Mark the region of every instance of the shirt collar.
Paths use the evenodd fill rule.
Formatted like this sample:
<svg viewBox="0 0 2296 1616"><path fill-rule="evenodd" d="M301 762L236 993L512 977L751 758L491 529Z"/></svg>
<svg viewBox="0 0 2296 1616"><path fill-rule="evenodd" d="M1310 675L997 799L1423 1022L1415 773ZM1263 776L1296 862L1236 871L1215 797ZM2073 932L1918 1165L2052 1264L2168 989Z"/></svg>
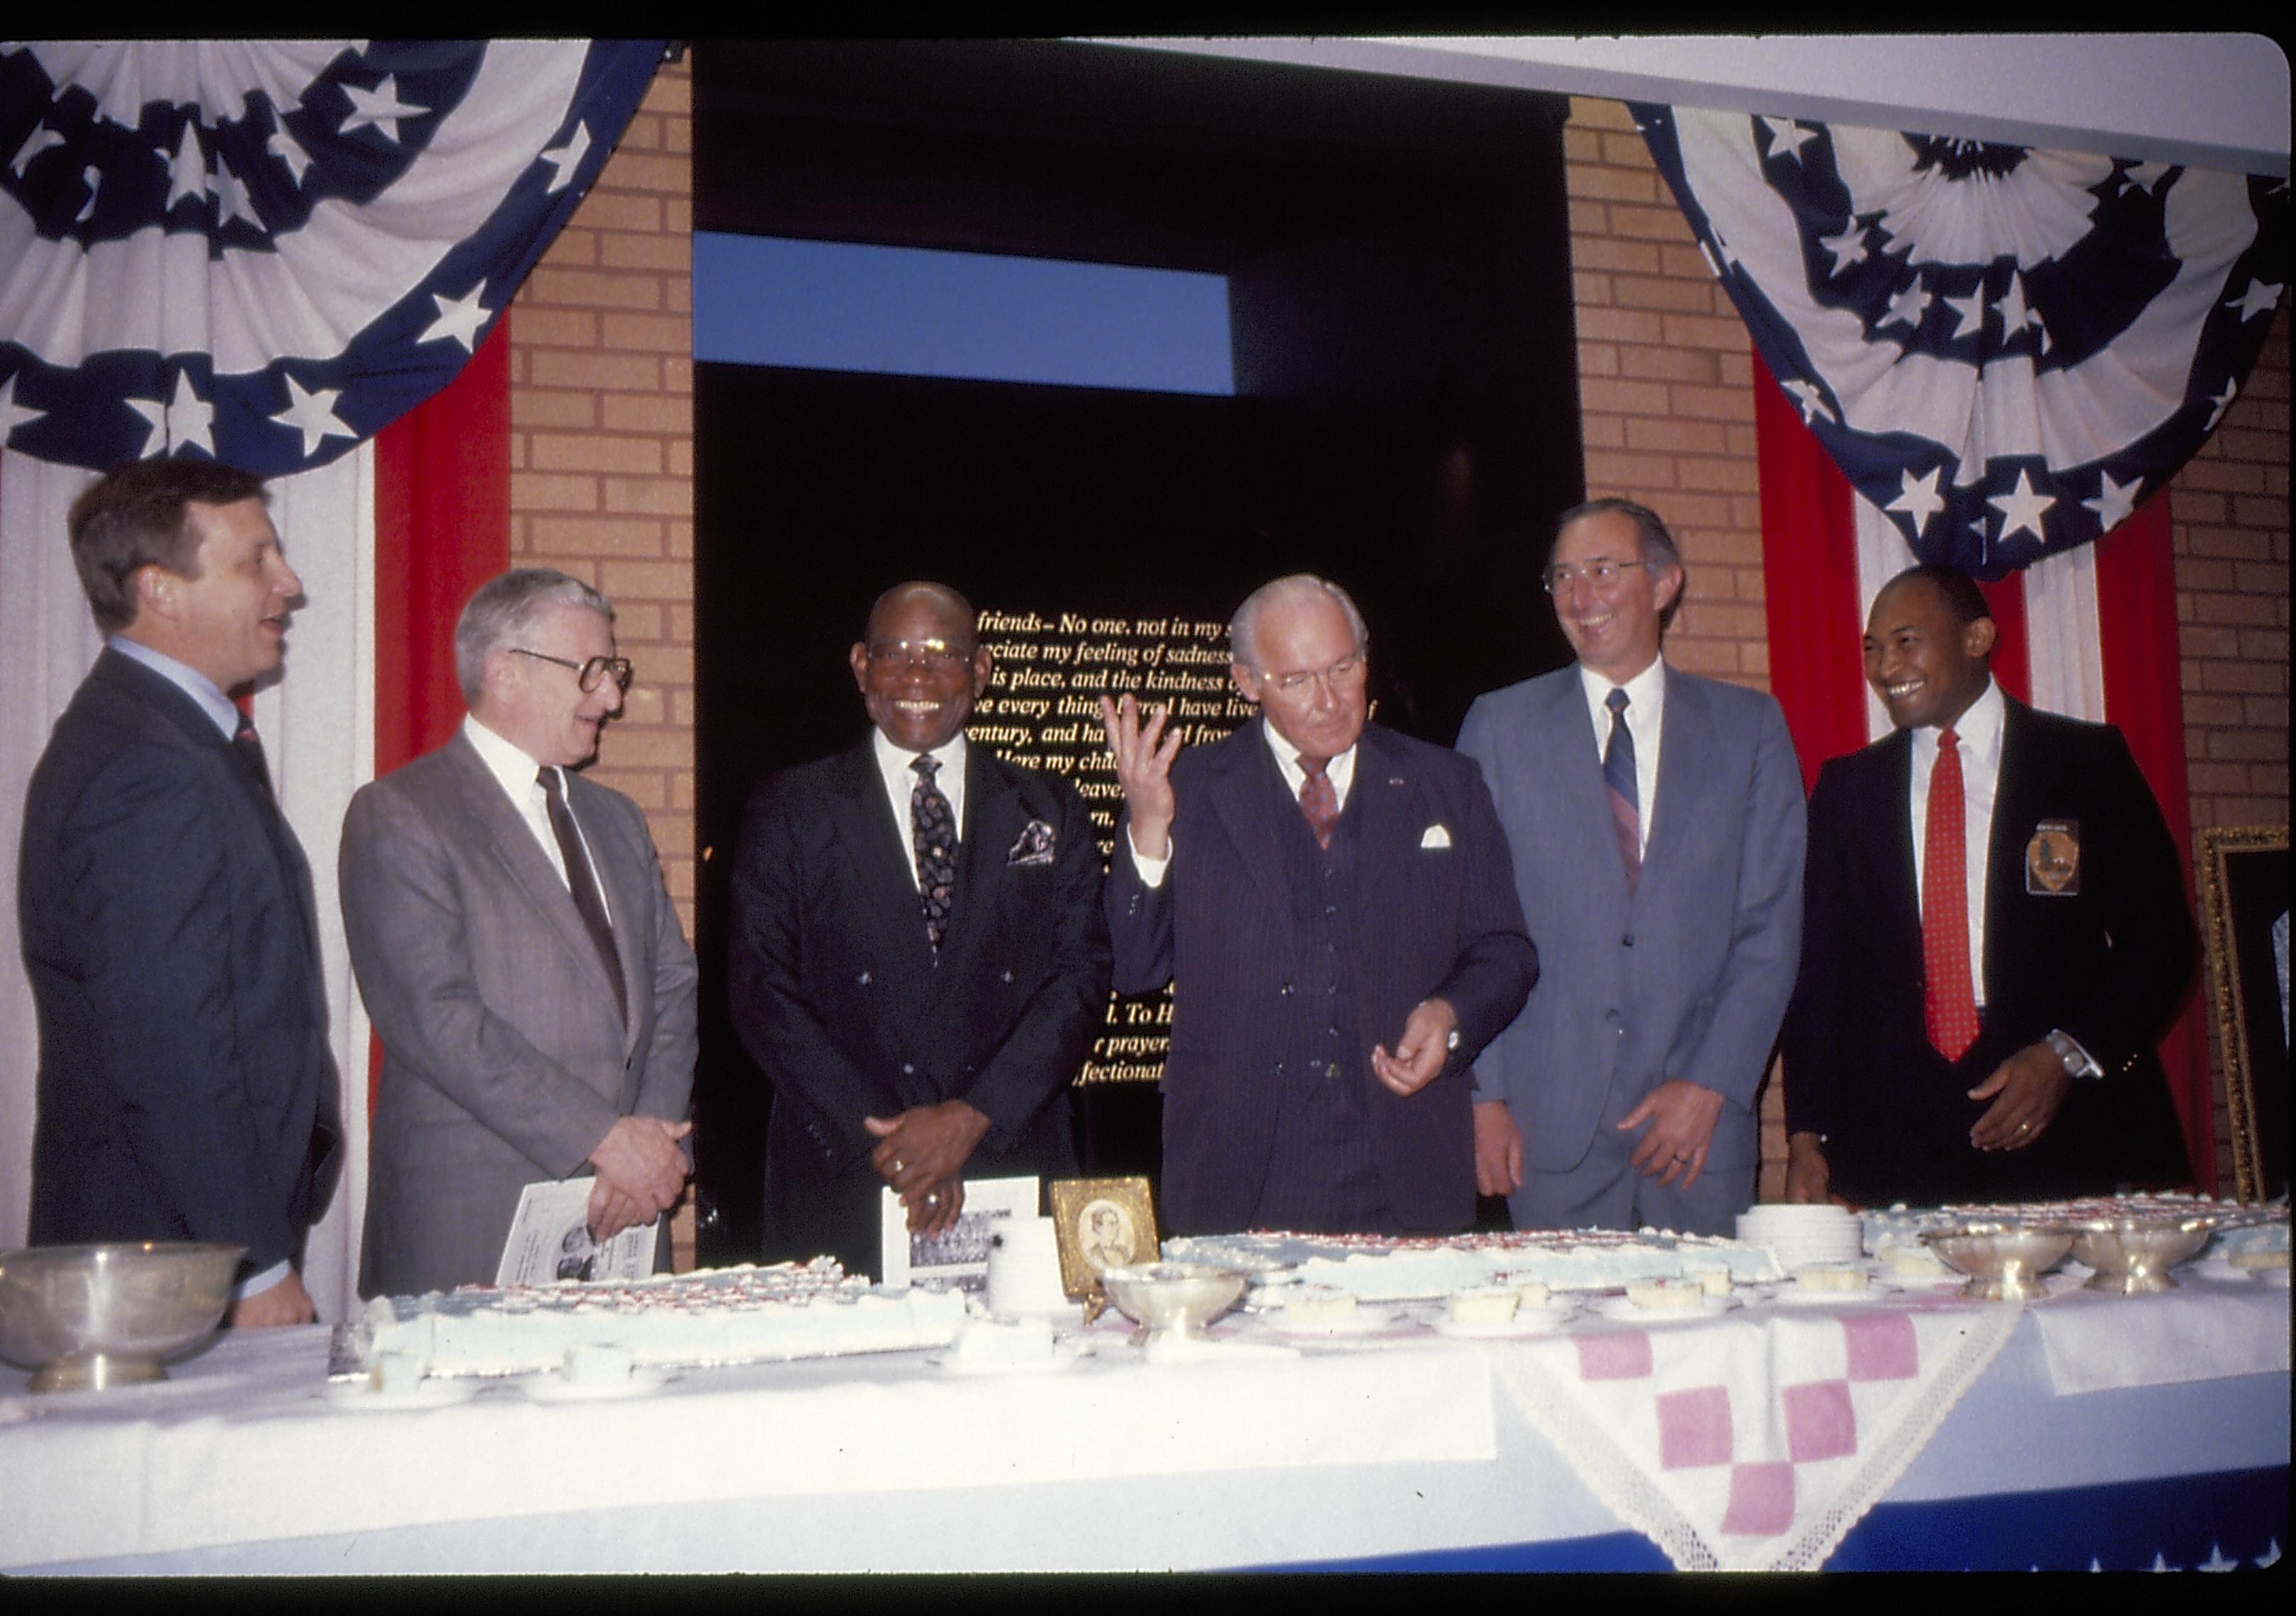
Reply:
<svg viewBox="0 0 2296 1616"><path fill-rule="evenodd" d="M106 645L169 681L190 697L228 739L235 737L241 717L239 710L209 677L169 656L122 634L108 636Z"/></svg>
<svg viewBox="0 0 2296 1616"><path fill-rule="evenodd" d="M962 779L967 759L967 740L962 728L941 746L922 755L896 746L881 729L872 729L873 746L881 771L890 780L900 780L906 787L914 785L915 776L912 766L918 755L932 757L939 766L935 780L946 792L950 778Z"/></svg>
<svg viewBox="0 0 2296 1616"><path fill-rule="evenodd" d="M541 764L472 715L465 718L463 732L486 767L516 804L524 805L538 782Z"/></svg>
<svg viewBox="0 0 2296 1616"><path fill-rule="evenodd" d="M1268 723L1264 713L1259 720L1265 740L1290 791L1296 798L1308 777L1300 762L1298 751ZM1324 773L1333 787L1335 800L1343 803L1352 775L1353 765L1360 747L1360 741L1328 760Z"/></svg>
<svg viewBox="0 0 2296 1616"><path fill-rule="evenodd" d="M1654 659L1649 666L1621 685L1615 683L1580 662L1578 668L1590 703L1599 708L1606 705L1609 693L1613 689L1623 689L1628 696L1628 710L1655 708L1662 697L1665 664L1662 656Z"/></svg>
<svg viewBox="0 0 2296 1616"><path fill-rule="evenodd" d="M1955 722L1952 726L1965 757L1988 753L1997 744L2005 718L2005 702L1999 685L1988 677L1985 690ZM1923 726L1920 735L1932 749L1936 744L1940 726Z"/></svg>

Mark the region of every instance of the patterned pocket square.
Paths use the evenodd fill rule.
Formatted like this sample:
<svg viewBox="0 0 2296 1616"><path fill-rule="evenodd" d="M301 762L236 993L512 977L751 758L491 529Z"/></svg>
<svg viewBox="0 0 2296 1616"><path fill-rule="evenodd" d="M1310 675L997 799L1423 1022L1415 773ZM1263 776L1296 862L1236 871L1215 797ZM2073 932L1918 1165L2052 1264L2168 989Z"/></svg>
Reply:
<svg viewBox="0 0 2296 1616"><path fill-rule="evenodd" d="M1052 864L1054 860L1056 849L1054 827L1045 821L1031 819L1007 855L1007 866Z"/></svg>
<svg viewBox="0 0 2296 1616"><path fill-rule="evenodd" d="M1430 825L1423 833L1420 844L1421 849L1449 849L1452 844L1451 837L1446 826L1439 823Z"/></svg>

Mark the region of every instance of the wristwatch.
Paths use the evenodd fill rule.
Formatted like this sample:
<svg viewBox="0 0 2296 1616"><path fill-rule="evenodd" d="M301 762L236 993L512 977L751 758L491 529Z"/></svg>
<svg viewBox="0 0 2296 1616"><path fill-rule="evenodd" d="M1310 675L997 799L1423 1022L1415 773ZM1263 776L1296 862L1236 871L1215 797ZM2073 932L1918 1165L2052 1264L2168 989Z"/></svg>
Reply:
<svg viewBox="0 0 2296 1616"><path fill-rule="evenodd" d="M2067 1076L2073 1079L2091 1079L2103 1077L2102 1068L2068 1035L2059 1029L2051 1029L2044 1040L2058 1057Z"/></svg>

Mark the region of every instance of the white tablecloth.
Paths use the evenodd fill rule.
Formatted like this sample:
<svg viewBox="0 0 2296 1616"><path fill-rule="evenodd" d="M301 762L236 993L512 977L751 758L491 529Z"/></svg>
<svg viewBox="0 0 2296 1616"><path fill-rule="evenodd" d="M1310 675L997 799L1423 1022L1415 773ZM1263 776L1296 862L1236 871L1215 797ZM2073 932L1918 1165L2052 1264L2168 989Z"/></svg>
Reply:
<svg viewBox="0 0 2296 1616"><path fill-rule="evenodd" d="M324 1385L325 1331L314 1328L225 1338L156 1386L29 1398L21 1374L0 1368L0 1568L94 1571L351 1571L1150 1569L1265 1565L1595 1537L1622 1526L1496 1379L1538 1351L1536 1342L1467 1342L1422 1333L1279 1358L1149 1366L1109 1332L1101 1354L1059 1373L957 1377L914 1355L693 1372L642 1399L545 1406L498 1384L462 1403L422 1411L347 1409ZM2183 1382L2061 1395L2036 1317L2053 1303L2018 1315L2003 1349L1887 1496L1916 1500L2287 1464L2288 1375L2215 1373L2202 1356ZM2287 1292L2218 1287L2209 1305L2277 1321L2285 1359ZM2193 1290L2110 1302L2128 1322L2199 1300Z"/></svg>

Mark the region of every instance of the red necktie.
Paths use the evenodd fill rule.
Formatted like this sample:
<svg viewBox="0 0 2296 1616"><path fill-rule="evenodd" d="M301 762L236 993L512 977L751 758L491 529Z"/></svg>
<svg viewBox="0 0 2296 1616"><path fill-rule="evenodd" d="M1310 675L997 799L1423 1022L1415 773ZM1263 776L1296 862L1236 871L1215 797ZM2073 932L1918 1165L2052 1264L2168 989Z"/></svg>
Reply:
<svg viewBox="0 0 2296 1616"><path fill-rule="evenodd" d="M1930 1043L1949 1060L1958 1060L1976 1039L1980 1025L1972 985L1966 871L1965 798L1956 735L1948 728L1939 734L1939 751L1930 782L1926 817L1922 904L1925 1027Z"/></svg>
<svg viewBox="0 0 2296 1616"><path fill-rule="evenodd" d="M1316 835L1320 847L1327 850L1340 812L1334 788L1325 772L1328 759L1302 757L1299 759L1306 776L1299 794L1301 809Z"/></svg>

